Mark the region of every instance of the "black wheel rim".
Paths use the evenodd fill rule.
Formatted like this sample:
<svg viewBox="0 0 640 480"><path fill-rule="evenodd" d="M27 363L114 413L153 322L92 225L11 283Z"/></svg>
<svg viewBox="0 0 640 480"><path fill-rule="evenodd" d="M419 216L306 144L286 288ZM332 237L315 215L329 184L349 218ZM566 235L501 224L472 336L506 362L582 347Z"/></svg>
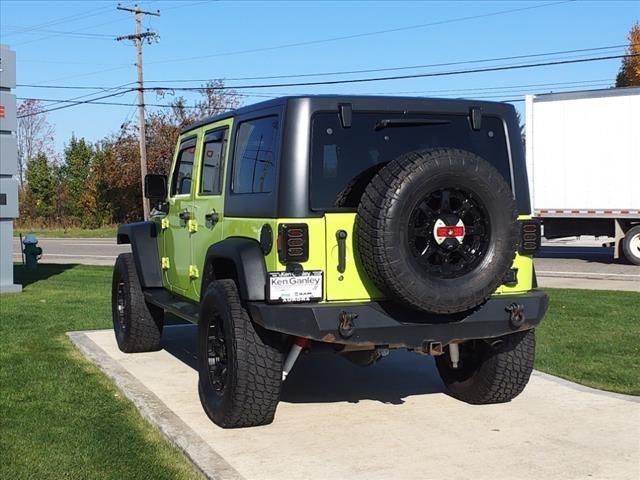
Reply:
<svg viewBox="0 0 640 480"><path fill-rule="evenodd" d="M473 192L459 188L443 188L430 192L418 202L409 217L407 238L412 255L419 268L429 275L439 278L456 278L464 275L475 269L482 261L486 254L490 243L490 226L488 213L482 202Z"/></svg>
<svg viewBox="0 0 640 480"><path fill-rule="evenodd" d="M218 315L213 315L209 324L207 339L207 359L209 380L214 390L217 394L222 395L225 389L227 382L228 368L226 347L221 319Z"/></svg>
<svg viewBox="0 0 640 480"><path fill-rule="evenodd" d="M126 319L126 285L121 279L118 283L116 296L117 324L118 328L123 332L127 330Z"/></svg>

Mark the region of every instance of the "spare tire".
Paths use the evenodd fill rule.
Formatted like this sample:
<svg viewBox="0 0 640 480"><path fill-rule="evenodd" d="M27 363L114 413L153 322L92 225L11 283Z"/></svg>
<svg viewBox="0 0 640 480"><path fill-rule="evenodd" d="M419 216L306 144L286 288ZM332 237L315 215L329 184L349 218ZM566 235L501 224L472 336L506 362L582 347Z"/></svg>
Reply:
<svg viewBox="0 0 640 480"><path fill-rule="evenodd" d="M519 237L516 206L511 189L501 174L485 160L470 152L451 148L442 148L408 153L390 162L377 173L366 188L359 205L356 223L356 246L363 266L375 285L391 299L425 312L450 313L466 311L483 303L503 281L514 259Z"/></svg>

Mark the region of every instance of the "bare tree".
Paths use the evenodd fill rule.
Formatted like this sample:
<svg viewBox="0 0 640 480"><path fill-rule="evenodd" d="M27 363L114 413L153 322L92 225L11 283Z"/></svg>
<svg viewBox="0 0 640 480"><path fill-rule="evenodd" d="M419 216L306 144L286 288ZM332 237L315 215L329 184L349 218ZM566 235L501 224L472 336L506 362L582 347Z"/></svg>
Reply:
<svg viewBox="0 0 640 480"><path fill-rule="evenodd" d="M54 150L53 144L54 134L54 127L49 123L47 117L43 112L43 107L39 101L32 99L27 99L19 104L17 110L17 143L18 171L21 189L24 187L24 183L26 176L26 167L28 160L35 158L37 155L42 154L52 157Z"/></svg>

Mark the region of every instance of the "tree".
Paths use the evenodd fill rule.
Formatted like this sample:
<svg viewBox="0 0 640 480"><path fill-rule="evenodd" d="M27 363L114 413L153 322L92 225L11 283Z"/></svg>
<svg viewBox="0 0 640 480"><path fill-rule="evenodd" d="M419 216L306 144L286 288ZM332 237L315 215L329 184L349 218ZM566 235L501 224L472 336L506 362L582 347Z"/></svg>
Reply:
<svg viewBox="0 0 640 480"><path fill-rule="evenodd" d="M94 153L92 146L86 142L84 138L79 139L73 134L69 144L65 149L64 154L64 163L61 169L61 180L66 190L67 196L66 208L70 216L80 221L81 224L92 223L92 219L95 215L95 193L90 190L91 183L90 181L92 164Z"/></svg>
<svg viewBox="0 0 640 480"><path fill-rule="evenodd" d="M17 108L17 142L18 172L21 189L24 188L25 176L28 161L41 153L53 159L54 150L53 145L54 127L49 123L45 114L41 113L43 109L42 105L38 100L28 99L19 104Z"/></svg>
<svg viewBox="0 0 640 480"><path fill-rule="evenodd" d="M33 219L50 220L56 209L56 193L57 191L55 166L50 163L47 157L44 153L39 153L27 161L26 168L26 188L24 201L21 205L22 210L21 215Z"/></svg>
<svg viewBox="0 0 640 480"><path fill-rule="evenodd" d="M640 23L636 22L631 28L628 36L629 44L626 51L627 57L623 58L621 66L616 78L616 87L640 86Z"/></svg>
<svg viewBox="0 0 640 480"><path fill-rule="evenodd" d="M190 105L180 96L170 102L171 109L154 111L147 115L146 122L148 172L153 173L168 174L178 137L183 127L206 117L239 107L239 96L234 90L226 90L221 80L207 82L203 87L202 98ZM104 189L105 194L97 193L106 202L115 222L122 222L142 218L140 199L141 183L139 165L138 133L135 124L124 124L119 133L105 139L101 146L104 156L96 167L96 181L99 189ZM166 96L169 92L160 92L160 96Z"/></svg>

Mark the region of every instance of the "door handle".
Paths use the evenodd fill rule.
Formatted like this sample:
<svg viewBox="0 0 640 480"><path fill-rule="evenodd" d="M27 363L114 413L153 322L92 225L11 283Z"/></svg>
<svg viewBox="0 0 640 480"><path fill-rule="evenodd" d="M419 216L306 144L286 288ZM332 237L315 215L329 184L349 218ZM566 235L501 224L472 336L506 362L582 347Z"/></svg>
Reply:
<svg viewBox="0 0 640 480"><path fill-rule="evenodd" d="M214 211L205 215L205 219L207 223L208 223L212 226L218 223L219 219L219 213Z"/></svg>
<svg viewBox="0 0 640 480"><path fill-rule="evenodd" d="M181 212L178 215L180 219L186 222L187 222L190 220L191 216L189 211L186 210Z"/></svg>
<svg viewBox="0 0 640 480"><path fill-rule="evenodd" d="M346 246L347 232L344 230L338 230L336 233L336 237L338 245L338 264L337 268L339 273L344 273L346 269Z"/></svg>

